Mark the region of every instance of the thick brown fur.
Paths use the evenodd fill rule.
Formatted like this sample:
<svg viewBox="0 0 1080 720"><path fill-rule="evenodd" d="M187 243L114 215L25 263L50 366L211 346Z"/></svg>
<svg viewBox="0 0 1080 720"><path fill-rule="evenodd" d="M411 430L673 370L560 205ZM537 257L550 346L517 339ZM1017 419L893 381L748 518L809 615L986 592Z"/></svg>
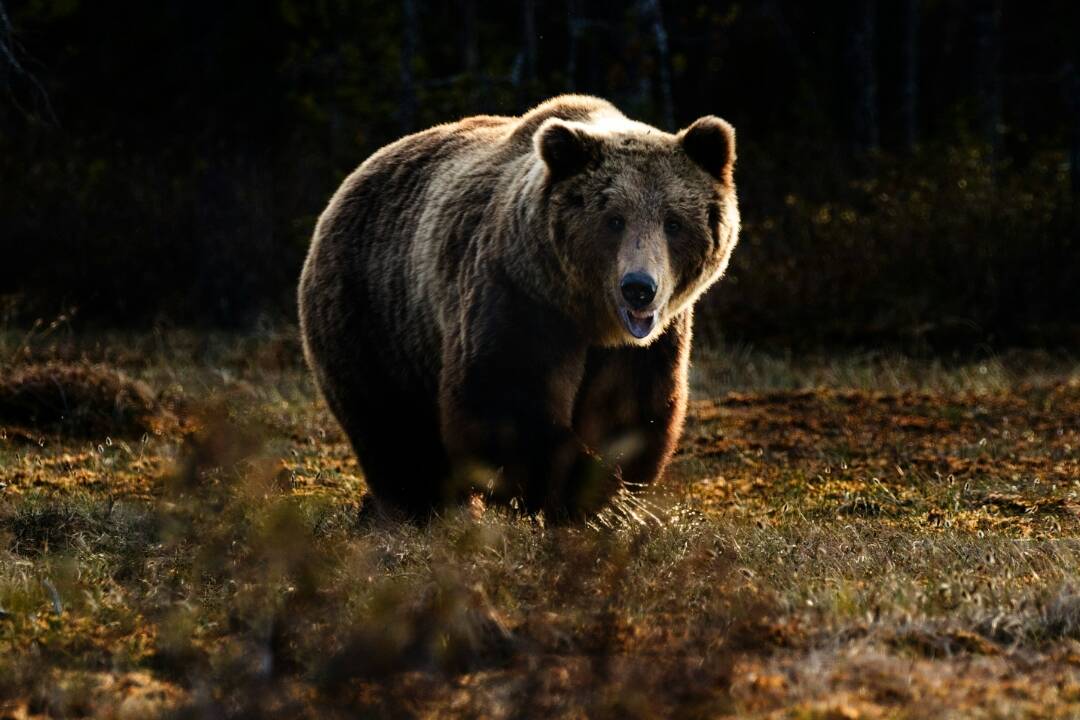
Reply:
<svg viewBox="0 0 1080 720"><path fill-rule="evenodd" d="M306 356L325 399L350 438L376 499L419 517L481 484L499 499L519 498L528 510L581 517L599 509L621 485L647 484L661 475L675 447L685 417L693 303L723 272L737 238L739 220L733 181L734 133L726 122L707 116L675 136L627 119L608 103L592 97L563 95L520 117L477 116L405 137L375 153L346 179L319 220L299 286L300 318ZM619 293L620 277L634 269L645 269L659 281L647 337L631 334Z"/></svg>

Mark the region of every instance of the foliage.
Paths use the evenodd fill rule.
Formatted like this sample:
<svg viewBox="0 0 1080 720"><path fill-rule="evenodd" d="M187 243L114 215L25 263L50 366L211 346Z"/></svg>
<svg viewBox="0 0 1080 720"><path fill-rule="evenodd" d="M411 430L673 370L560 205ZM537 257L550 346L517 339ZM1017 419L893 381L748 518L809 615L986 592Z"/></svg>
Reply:
<svg viewBox="0 0 1080 720"><path fill-rule="evenodd" d="M1035 157L1027 167L1002 171L998 179L985 161L987 149L947 147L909 160L881 159L877 176L852 182L842 199L823 200L793 193L785 196L782 208L763 217L750 214L726 281L709 297L705 312L723 334L766 342L827 343L900 343L910 348L937 349L1015 344L1073 347L1079 339L1073 278L1080 276L1080 244L1069 205L1068 178L1060 154L1050 153Z"/></svg>
<svg viewBox="0 0 1080 720"><path fill-rule="evenodd" d="M877 154L852 146L853 102L851 56L851 16L803 3L665 1L660 17L670 42L666 56L656 41L654 3L528 2L500 4L416 0L417 26L407 23L402 4L331 0L234 3L36 0L11 6L12 49L47 97L22 74L0 75L9 103L0 105L0 236L0 293L22 322L79 308L79 323L130 326L165 324L255 327L261 318L292 318L296 276L315 219L341 178L371 152L407 131L479 112L517 114L545 97L570 90L606 95L633 116L657 124L670 112L681 126L708 112L726 116L740 131L739 187L748 234L735 259L735 279L700 316L703 325L730 338L803 342L937 339L950 343L1075 342L1076 206L1061 163L1077 123L1066 89L1075 58L1076 4L1061 2L1025 7L1008 2L998 26L982 22L998 4L917 3L917 43L908 43L901 10L912 3L881 4L872 54L881 143ZM1001 57L989 70L976 61L987 46ZM918 103L909 127L900 111L911 93ZM913 133L923 152L910 155L906 135ZM988 132L984 108L1000 108Z"/></svg>

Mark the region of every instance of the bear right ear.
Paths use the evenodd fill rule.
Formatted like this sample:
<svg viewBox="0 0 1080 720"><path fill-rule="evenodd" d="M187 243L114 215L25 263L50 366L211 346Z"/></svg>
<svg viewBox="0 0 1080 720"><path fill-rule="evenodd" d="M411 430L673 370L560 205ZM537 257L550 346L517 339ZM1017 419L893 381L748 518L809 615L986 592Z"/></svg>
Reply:
<svg viewBox="0 0 1080 720"><path fill-rule="evenodd" d="M539 128L534 135L534 144L537 152L546 165L552 180L561 180L576 174L585 168L590 162L600 157L600 141L581 128L557 118L549 118Z"/></svg>
<svg viewBox="0 0 1080 720"><path fill-rule="evenodd" d="M735 161L735 130L729 123L712 115L700 118L691 125L679 133L678 138L683 149L693 162L705 170L717 180L730 185Z"/></svg>

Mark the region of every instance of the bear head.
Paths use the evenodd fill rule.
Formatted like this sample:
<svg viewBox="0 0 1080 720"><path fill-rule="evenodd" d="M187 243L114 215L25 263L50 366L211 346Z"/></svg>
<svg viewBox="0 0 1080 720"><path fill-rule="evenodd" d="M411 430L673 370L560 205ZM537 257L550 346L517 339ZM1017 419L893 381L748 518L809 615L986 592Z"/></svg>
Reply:
<svg viewBox="0 0 1080 720"><path fill-rule="evenodd" d="M557 281L571 299L566 305L592 341L604 346L647 345L659 336L671 319L692 305L702 293L722 276L736 243L740 223L733 176L735 158L734 129L718 117L706 116L674 135L613 114L582 122L555 118L545 120L532 137L543 176L545 234L561 277Z"/></svg>

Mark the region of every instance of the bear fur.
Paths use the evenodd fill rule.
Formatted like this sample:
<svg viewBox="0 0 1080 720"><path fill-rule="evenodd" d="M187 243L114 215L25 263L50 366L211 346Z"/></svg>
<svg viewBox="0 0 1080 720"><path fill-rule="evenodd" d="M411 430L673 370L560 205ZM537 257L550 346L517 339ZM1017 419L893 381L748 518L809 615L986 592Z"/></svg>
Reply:
<svg viewBox="0 0 1080 720"><path fill-rule="evenodd" d="M662 475L684 423L694 302L722 275L738 238L739 216L733 179L734 131L725 121L708 115L674 135L628 119L607 101L581 95L551 99L520 117L476 116L410 135L379 150L345 180L318 221L300 281L299 308L305 354L321 392L354 447L371 492L380 503L418 518L480 486L495 498L560 517L581 517L598 511L620 487L638 488ZM625 286L629 272L651 279L655 295L645 308L631 307Z"/></svg>

